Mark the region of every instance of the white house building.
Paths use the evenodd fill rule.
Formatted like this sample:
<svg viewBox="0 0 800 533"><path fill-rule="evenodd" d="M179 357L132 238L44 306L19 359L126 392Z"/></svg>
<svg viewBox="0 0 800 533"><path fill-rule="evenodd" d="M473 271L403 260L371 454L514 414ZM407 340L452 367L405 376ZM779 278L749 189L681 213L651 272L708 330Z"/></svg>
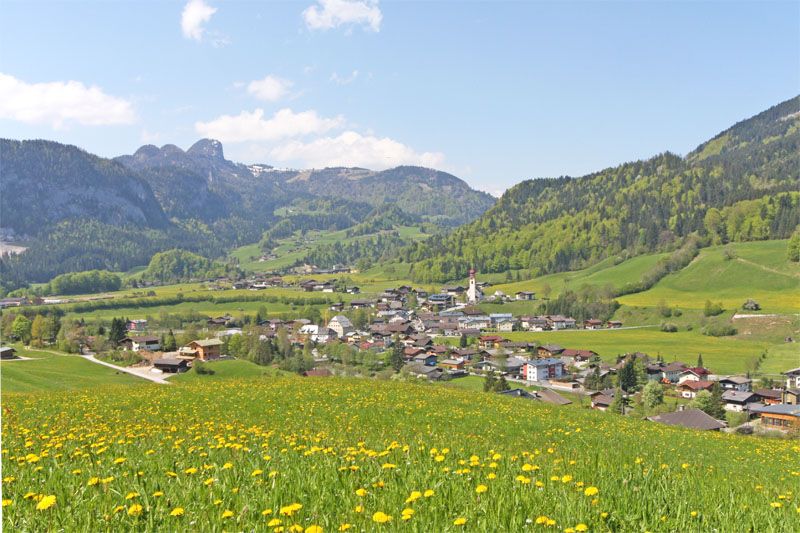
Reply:
<svg viewBox="0 0 800 533"><path fill-rule="evenodd" d="M337 333L338 338L342 338L349 333L354 332L354 327L352 323L346 316L342 315L337 315L330 319L327 327Z"/></svg>

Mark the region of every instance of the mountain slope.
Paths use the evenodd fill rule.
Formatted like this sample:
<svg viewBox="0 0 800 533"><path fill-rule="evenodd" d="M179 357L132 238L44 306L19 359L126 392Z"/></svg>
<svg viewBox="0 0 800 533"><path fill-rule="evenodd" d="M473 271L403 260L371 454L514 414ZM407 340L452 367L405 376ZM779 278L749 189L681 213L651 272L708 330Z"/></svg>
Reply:
<svg viewBox="0 0 800 533"><path fill-rule="evenodd" d="M52 225L67 220L90 219L113 225L133 225L138 227L163 228L169 223L147 182L121 164L92 155L75 147L48 141L19 141L0 139L0 151L2 158L0 165L0 209L2 213L2 226L22 235L35 235Z"/></svg>
<svg viewBox="0 0 800 533"><path fill-rule="evenodd" d="M622 252L633 254L670 249L683 237L696 231L713 243L787 237L800 221L800 97L796 97L738 124L703 145L684 159L668 152L645 161L630 162L579 178L538 179L525 181L508 190L501 199L478 220L459 229L446 238L415 245L404 256L414 263L413 274L417 281L442 281L464 277L471 263L483 272L501 272L508 269L528 270L531 275L577 269Z"/></svg>

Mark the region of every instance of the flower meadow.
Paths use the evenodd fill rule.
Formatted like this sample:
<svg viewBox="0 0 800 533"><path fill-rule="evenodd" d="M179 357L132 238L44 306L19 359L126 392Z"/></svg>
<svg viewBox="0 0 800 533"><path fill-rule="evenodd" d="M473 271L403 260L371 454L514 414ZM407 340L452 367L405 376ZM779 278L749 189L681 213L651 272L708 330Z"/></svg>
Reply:
<svg viewBox="0 0 800 533"><path fill-rule="evenodd" d="M629 531L798 531L800 524L800 442L758 439L687 431L585 410L575 406L559 407L446 387L351 379L290 377L209 382L168 386L109 387L69 393L4 394L2 404L2 526L8 531L226 531L323 532L346 531L523 531L540 532Z"/></svg>

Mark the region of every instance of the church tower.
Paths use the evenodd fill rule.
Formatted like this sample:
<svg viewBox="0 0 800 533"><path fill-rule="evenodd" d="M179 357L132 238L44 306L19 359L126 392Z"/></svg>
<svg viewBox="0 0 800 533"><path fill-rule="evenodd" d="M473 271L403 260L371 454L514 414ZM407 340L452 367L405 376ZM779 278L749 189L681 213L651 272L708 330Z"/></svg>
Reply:
<svg viewBox="0 0 800 533"><path fill-rule="evenodd" d="M474 304L478 302L481 298L482 294L480 290L477 286L475 269L471 268L469 271L469 285L467 291L467 302L470 304Z"/></svg>

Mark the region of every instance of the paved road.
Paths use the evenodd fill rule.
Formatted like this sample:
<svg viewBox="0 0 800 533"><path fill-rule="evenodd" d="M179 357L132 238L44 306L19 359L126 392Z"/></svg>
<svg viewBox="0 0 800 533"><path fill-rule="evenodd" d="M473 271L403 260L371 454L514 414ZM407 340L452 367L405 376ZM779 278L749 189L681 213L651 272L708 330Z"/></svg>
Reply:
<svg viewBox="0 0 800 533"><path fill-rule="evenodd" d="M89 355L82 355L83 358L91 362L105 366L116 370L122 372L160 384L172 384L160 375L151 373L150 370L152 367L146 367L128 368L115 365L96 359L93 353Z"/></svg>

